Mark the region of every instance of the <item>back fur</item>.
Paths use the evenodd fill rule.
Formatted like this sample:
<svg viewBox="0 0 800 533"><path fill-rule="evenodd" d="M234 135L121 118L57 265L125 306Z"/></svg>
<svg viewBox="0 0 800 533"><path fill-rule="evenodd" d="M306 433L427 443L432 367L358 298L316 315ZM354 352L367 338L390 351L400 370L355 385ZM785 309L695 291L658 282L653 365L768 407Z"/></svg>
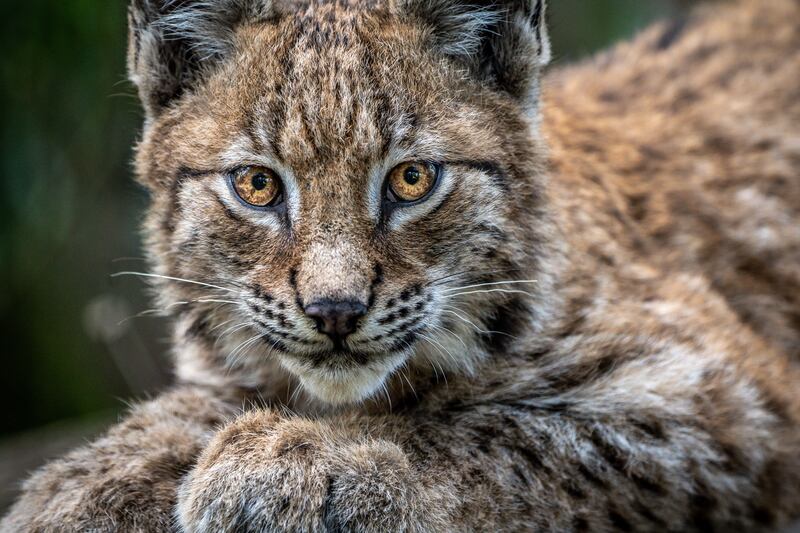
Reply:
<svg viewBox="0 0 800 533"><path fill-rule="evenodd" d="M606 221L627 234L627 252L644 256L664 269L696 272L706 277L712 289L719 292L741 319L785 354L800 358L800 149L800 31L797 24L798 2L770 2L746 1L720 14L721 6L712 3L693 17L656 25L630 44L624 44L582 65L554 72L548 77L544 128L551 148L556 186L587 188L604 197ZM616 264L625 261L608 253Z"/></svg>

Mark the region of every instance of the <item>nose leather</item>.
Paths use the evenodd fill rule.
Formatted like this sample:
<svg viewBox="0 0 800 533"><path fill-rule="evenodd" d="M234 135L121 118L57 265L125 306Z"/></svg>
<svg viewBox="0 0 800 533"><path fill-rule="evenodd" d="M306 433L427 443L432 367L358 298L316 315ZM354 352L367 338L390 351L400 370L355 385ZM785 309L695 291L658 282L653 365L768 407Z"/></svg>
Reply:
<svg viewBox="0 0 800 533"><path fill-rule="evenodd" d="M327 335L334 341L340 341L357 330L358 324L358 319L365 315L367 310L366 306L360 302L353 300L319 300L308 305L303 309L306 315L315 320L318 331Z"/></svg>

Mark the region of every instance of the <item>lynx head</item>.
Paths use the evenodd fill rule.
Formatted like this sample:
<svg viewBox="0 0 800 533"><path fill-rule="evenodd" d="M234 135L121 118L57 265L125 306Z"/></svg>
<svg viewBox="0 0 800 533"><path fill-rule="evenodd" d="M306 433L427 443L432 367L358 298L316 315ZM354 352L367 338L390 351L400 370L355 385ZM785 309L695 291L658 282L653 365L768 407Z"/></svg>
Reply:
<svg viewBox="0 0 800 533"><path fill-rule="evenodd" d="M441 372L474 371L478 362L506 339L517 317L536 322L536 304L548 273L543 267L548 229L542 179L543 148L536 132L539 72L549 59L543 1L400 0L385 4L368 1L315 3L257 0L134 0L130 9L129 69L145 107L147 125L137 154L137 173L153 199L146 225L148 251L158 276L158 297L181 317L178 375L232 378L256 387L276 361L314 397L335 404L366 399L403 367Z"/></svg>

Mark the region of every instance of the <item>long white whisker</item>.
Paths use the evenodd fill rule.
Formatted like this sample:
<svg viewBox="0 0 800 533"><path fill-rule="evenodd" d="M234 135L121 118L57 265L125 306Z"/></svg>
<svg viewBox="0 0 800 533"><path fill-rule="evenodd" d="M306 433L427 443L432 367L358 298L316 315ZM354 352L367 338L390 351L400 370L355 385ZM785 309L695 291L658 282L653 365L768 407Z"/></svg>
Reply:
<svg viewBox="0 0 800 533"><path fill-rule="evenodd" d="M426 335L418 331L417 334L418 335L439 347L446 352L449 357L450 357L454 364L457 364L458 362L457 358L445 347L440 343L433 338Z"/></svg>
<svg viewBox="0 0 800 533"><path fill-rule="evenodd" d="M466 323L472 326L478 333L485 334L495 334L504 335L514 339L518 338L514 336L505 332L490 330L485 330L481 328L474 323L458 313L454 311L447 309L443 308L443 312L450 313L454 315L461 320ZM445 307L450 307L448 306L442 306Z"/></svg>
<svg viewBox="0 0 800 533"><path fill-rule="evenodd" d="M236 320L235 318L231 318L233 319L226 320L215 326L210 329L209 331L214 331Z"/></svg>
<svg viewBox="0 0 800 533"><path fill-rule="evenodd" d="M472 270L465 270L447 275L431 280L426 283L427 286L440 285L446 283L447 280L461 276L468 276L491 275L514 272L518 272L520 270L515 268L509 268L511 269L479 270L478 271Z"/></svg>
<svg viewBox="0 0 800 533"><path fill-rule="evenodd" d="M454 337L461 343L465 350L469 350L465 342L459 336L449 329L439 325L430 324L429 327L437 331L442 331Z"/></svg>
<svg viewBox="0 0 800 533"><path fill-rule="evenodd" d="M288 399L288 403L291 404L296 400L302 390L302 385L298 379L297 384L297 385L294 391L291 395L292 396Z"/></svg>
<svg viewBox="0 0 800 533"><path fill-rule="evenodd" d="M262 346L255 342L251 342L246 345L248 346L243 347L238 355L239 360L245 359L252 351L254 345ZM275 346L274 342L268 349L267 356L272 352ZM259 340L264 337L262 336L255 340Z"/></svg>
<svg viewBox="0 0 800 533"><path fill-rule="evenodd" d="M405 371L407 367L407 361L399 370L399 374L403 377L408 384L412 391L412 394L416 397L414 398L418 398L417 394L410 380Z"/></svg>
<svg viewBox="0 0 800 533"><path fill-rule="evenodd" d="M473 294L481 294L492 293L496 292L510 294L523 294L531 297L535 297L533 294L526 291L510 289L488 289L486 290L477 290L460 292L453 294L443 295L443 298L449 298L466 295Z"/></svg>
<svg viewBox="0 0 800 533"><path fill-rule="evenodd" d="M267 357L268 356L273 353L279 341L277 340L270 345L269 350L267 353Z"/></svg>
<svg viewBox="0 0 800 533"><path fill-rule="evenodd" d="M389 410L391 413L392 409L392 403L390 395L387 387L385 382L381 383L383 391L386 397L389 406Z"/></svg>
<svg viewBox="0 0 800 533"><path fill-rule="evenodd" d="M430 364L434 374L437 383L438 385L439 379L439 375L437 370L436 367L433 362L428 356L423 354L423 356L428 363Z"/></svg>
<svg viewBox="0 0 800 533"><path fill-rule="evenodd" d="M442 355L444 355L444 353L440 350L442 349L438 347L428 338L423 336L422 340L434 348ZM433 362L429 359L428 357L429 362Z"/></svg>
<svg viewBox="0 0 800 533"><path fill-rule="evenodd" d="M429 362L434 368L438 367L439 371L441 374L446 386L450 387L449 386L445 371L439 362L431 360L431 359L426 356L426 358ZM438 381L438 373L436 373L437 379L437 383ZM425 341L429 343L431 342L429 341Z"/></svg>
<svg viewBox="0 0 800 533"><path fill-rule="evenodd" d="M179 301L171 303L162 308L154 308L142 311L138 313L125 318L118 323L118 326L128 321L133 319L151 315L162 316L168 316L167 314L171 308L183 305L188 305L197 300L192 300L188 301Z"/></svg>
<svg viewBox="0 0 800 533"><path fill-rule="evenodd" d="M123 324L129 321L134 319L152 315L161 316L167 316L166 314L170 307L181 305L186 305L190 302L182 301L170 304L163 308L158 308L148 309L127 317L121 320L117 324L118 326Z"/></svg>
<svg viewBox="0 0 800 533"><path fill-rule="evenodd" d="M436 278L427 282L426 285L429 286L441 285L452 279L465 276L475 275L475 271L470 270L463 271L454 273Z"/></svg>
<svg viewBox="0 0 800 533"><path fill-rule="evenodd" d="M244 352L250 346L261 338L264 335L260 333L259 334L241 343L229 354L229 357L234 365L236 363L237 355Z"/></svg>
<svg viewBox="0 0 800 533"><path fill-rule="evenodd" d="M156 278L176 281L203 286L235 293L240 292L237 290L203 282L170 276L161 275L149 273L130 271L124 271L111 274L110 277L117 277L129 275L143 277Z"/></svg>
<svg viewBox="0 0 800 533"><path fill-rule="evenodd" d="M472 326L477 331L480 333L489 333L478 326L476 324L459 313L448 308L451 306L443 306L443 311L454 315L461 320L466 323Z"/></svg>
<svg viewBox="0 0 800 533"><path fill-rule="evenodd" d="M162 308L157 308L149 309L127 317L119 322L118 326L130 320L146 316L155 315L167 316L167 314L171 308L184 305L188 305L192 303L209 303L232 304L237 304L240 302L225 300L221 300L206 298L193 299L193 300L173 302Z"/></svg>
<svg viewBox="0 0 800 533"><path fill-rule="evenodd" d="M470 285L459 287L446 288L441 291L444 292L450 292L459 290L475 288L487 286L505 285L518 284L527 284L538 283L538 280L514 280L512 281L500 281L483 283Z"/></svg>
<svg viewBox="0 0 800 533"><path fill-rule="evenodd" d="M217 339L216 338L215 345L216 345L225 337L250 326L257 325L254 323L249 321L247 322L243 322L230 327L223 331Z"/></svg>

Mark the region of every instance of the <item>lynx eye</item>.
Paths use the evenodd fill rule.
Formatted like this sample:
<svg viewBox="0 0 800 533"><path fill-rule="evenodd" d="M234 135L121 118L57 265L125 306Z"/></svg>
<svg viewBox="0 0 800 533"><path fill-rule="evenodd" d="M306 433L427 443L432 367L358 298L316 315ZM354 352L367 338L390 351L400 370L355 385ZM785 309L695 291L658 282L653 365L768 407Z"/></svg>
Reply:
<svg viewBox="0 0 800 533"><path fill-rule="evenodd" d="M280 179L275 172L268 168L259 166L247 166L233 173L230 178L232 187L237 196L245 203L254 207L271 207L280 204L283 198L283 191Z"/></svg>
<svg viewBox="0 0 800 533"><path fill-rule="evenodd" d="M399 164L388 173L387 196L390 201L402 203L415 202L425 197L433 188L436 183L438 175L438 166L425 162L414 161Z"/></svg>

